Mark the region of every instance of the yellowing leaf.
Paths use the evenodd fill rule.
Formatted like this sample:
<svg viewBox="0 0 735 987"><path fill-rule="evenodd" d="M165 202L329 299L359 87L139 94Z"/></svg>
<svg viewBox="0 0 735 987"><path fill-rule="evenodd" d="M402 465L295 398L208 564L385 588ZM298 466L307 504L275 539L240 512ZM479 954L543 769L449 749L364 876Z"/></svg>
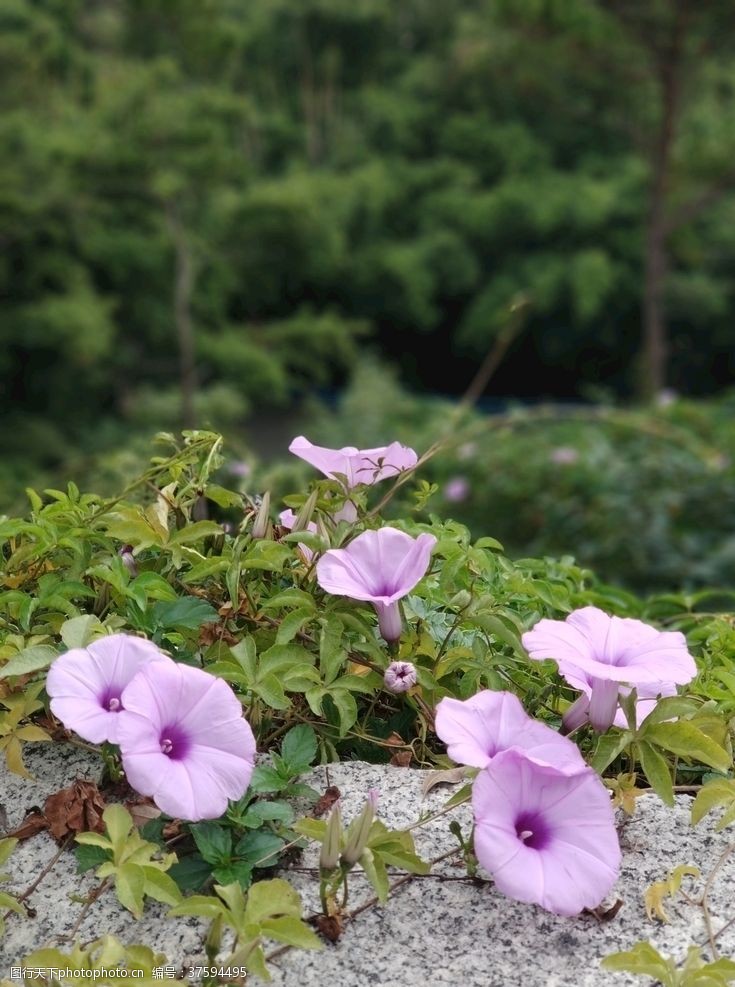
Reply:
<svg viewBox="0 0 735 987"><path fill-rule="evenodd" d="M670 920L663 906L665 898L674 896L679 891L683 877L687 875L694 877L700 877L700 869L691 865L680 865L673 870L664 881L656 882L646 889L644 893L644 901L647 915L649 919L658 918L661 922L668 923Z"/></svg>

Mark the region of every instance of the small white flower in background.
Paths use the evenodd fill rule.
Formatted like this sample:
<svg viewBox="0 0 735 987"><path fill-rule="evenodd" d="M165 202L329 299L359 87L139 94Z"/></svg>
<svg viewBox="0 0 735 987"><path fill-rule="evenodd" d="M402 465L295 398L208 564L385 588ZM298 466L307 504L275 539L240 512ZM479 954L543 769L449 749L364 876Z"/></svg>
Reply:
<svg viewBox="0 0 735 987"><path fill-rule="evenodd" d="M571 465L577 462L579 458L579 452L575 448L566 446L561 446L553 449L549 456L551 462L558 465Z"/></svg>

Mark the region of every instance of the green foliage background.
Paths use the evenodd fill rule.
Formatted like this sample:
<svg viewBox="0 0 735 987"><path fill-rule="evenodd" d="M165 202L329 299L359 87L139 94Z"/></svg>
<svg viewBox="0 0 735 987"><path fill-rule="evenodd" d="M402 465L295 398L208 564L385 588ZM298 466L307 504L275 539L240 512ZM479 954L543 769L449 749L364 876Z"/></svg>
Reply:
<svg viewBox="0 0 735 987"><path fill-rule="evenodd" d="M634 12L635 4L553 0L404 0L144 0L7 0L0 12L0 207L3 249L0 264L0 378L5 469L16 487L67 460L71 452L113 449L134 434L180 424L181 312L193 330L196 422L224 428L289 403L305 391L338 382L358 358L357 340L380 349L413 385L451 392L461 389L505 322L507 306L521 294L530 306L524 333L513 347L495 389L517 395L534 393L528 377L545 377L544 393L571 396L601 385L629 394L638 379L644 222L654 134L661 118L653 54L678 5L661 1ZM694 393L731 381L734 201L730 192L735 81L728 5L709 0L692 7L682 59L680 116L667 188L672 216L690 210L671 236L668 287L672 383Z"/></svg>

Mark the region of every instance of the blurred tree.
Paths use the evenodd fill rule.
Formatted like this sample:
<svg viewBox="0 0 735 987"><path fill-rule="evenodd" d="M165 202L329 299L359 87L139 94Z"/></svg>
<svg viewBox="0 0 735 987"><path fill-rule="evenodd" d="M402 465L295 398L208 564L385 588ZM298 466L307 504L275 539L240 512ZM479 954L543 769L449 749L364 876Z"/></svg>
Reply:
<svg viewBox="0 0 735 987"><path fill-rule="evenodd" d="M726 0L402 0L7 0L0 8L0 294L0 373L4 430L16 454L54 463L68 444L109 445L129 429L204 421L223 428L259 408L282 406L300 392L339 381L368 333L414 386L460 392L506 325L508 304L521 295L529 300L530 319L493 381L494 394L535 395L578 396L594 386L629 395L640 377L641 315L644 311L647 391L658 391L664 382L696 393L732 382L735 198L731 195L735 103L735 56Z"/></svg>

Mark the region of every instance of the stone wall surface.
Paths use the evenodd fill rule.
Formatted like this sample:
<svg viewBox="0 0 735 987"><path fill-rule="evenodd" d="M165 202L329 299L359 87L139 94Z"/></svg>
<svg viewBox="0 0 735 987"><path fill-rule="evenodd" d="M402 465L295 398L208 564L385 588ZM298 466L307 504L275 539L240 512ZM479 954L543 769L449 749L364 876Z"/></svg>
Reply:
<svg viewBox="0 0 735 987"><path fill-rule="evenodd" d="M681 794L672 810L651 795L639 797L634 817L621 820L620 832L623 860L619 881L605 905L623 899L619 911L607 922L586 914L570 920L505 898L489 883L467 880L448 824L456 818L467 832L471 815L467 804L412 830L419 853L427 860L446 855L426 877L412 877L393 892L385 905L370 905L348 921L340 941L315 952L280 950L270 963L275 987L456 987L596 987L648 983L652 981L600 969L600 958L645 939L680 962L691 944L707 946L708 932L703 909L695 901L733 837L730 831L716 833L710 817L693 829L689 821L691 798ZM412 826L423 816L440 810L453 790L443 786L422 797L423 771L349 762L316 768L305 780L321 791L329 784L339 786L346 821L359 812L370 787L380 790L379 816L391 829ZM92 873L77 875L72 852L63 852L26 901L36 912L33 918L8 917L6 937L0 941L0 973L5 974L35 947L56 944L77 925L84 898L97 883ZM144 943L162 952L180 969L201 961L205 923L195 919L165 919L166 907L150 902L138 922L108 892L95 902L78 928L77 937L85 942L110 931L127 943ZM47 796L78 778L99 779L100 758L78 748L55 745L30 745L27 759L33 780L0 773L0 803L7 818L1 825L12 831L32 805L42 806ZM721 956L735 958L735 853L718 868L708 892L710 923ZM51 862L59 849L46 832L20 843L5 867L13 879L4 889L17 894L27 888ZM693 900L690 904L680 895L666 903L670 924L647 919L643 899L645 889L681 863L700 867L702 878L684 882ZM293 869L283 874L300 890L306 914L318 909L316 848L308 848ZM373 898L373 891L359 872L352 872L348 910L358 909Z"/></svg>

